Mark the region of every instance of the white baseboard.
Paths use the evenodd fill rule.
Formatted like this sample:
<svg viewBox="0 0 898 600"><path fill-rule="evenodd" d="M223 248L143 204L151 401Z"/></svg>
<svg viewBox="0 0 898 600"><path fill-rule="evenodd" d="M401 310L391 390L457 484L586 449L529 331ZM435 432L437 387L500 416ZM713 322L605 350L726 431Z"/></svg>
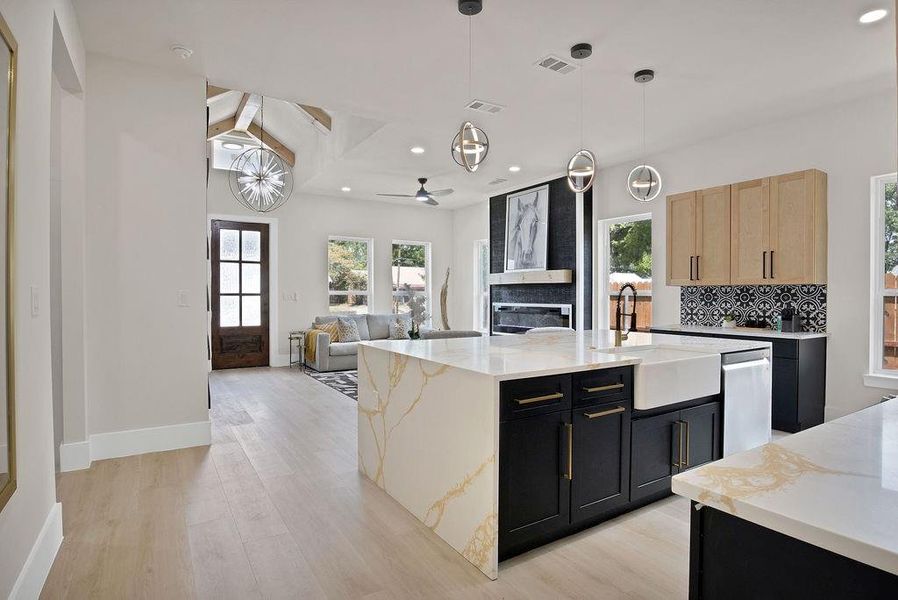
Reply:
<svg viewBox="0 0 898 600"><path fill-rule="evenodd" d="M63 538L62 519L62 503L55 503L51 508L43 526L18 576L9 596L9 600L29 600L38 598L52 566Z"/></svg>
<svg viewBox="0 0 898 600"><path fill-rule="evenodd" d="M0 444L0 464L4 465L8 465L8 444Z"/></svg>
<svg viewBox="0 0 898 600"><path fill-rule="evenodd" d="M91 435L89 441L60 445L60 471L70 471L88 468L93 460L98 460L207 445L211 444L211 422L207 421L96 434Z"/></svg>
<svg viewBox="0 0 898 600"><path fill-rule="evenodd" d="M270 358L270 367L282 367L289 366L290 354L279 354Z"/></svg>
<svg viewBox="0 0 898 600"><path fill-rule="evenodd" d="M90 448L90 441L83 441L60 444L59 451L60 471L64 472L80 470L89 468L91 463Z"/></svg>

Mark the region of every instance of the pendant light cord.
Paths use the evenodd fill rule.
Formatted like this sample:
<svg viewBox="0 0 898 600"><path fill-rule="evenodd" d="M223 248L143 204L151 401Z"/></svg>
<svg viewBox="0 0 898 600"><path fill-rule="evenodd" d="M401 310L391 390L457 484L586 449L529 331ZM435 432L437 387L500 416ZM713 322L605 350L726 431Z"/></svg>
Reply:
<svg viewBox="0 0 898 600"><path fill-rule="evenodd" d="M473 17L469 15L469 50L468 73L468 97L465 101L470 101L474 98L471 97L472 86L473 52Z"/></svg>
<svg viewBox="0 0 898 600"><path fill-rule="evenodd" d="M265 95L261 96L260 109L260 151L264 150L264 96Z"/></svg>
<svg viewBox="0 0 898 600"><path fill-rule="evenodd" d="M580 63L580 103L579 108L580 130L580 150L584 149L584 125L583 112L584 114L583 105L584 90L583 75L583 63L581 58Z"/></svg>
<svg viewBox="0 0 898 600"><path fill-rule="evenodd" d="M643 95L642 118L643 124L642 131L642 135L643 149L642 147L643 155L643 166L646 162L646 94L645 89L646 83L642 83L642 97Z"/></svg>

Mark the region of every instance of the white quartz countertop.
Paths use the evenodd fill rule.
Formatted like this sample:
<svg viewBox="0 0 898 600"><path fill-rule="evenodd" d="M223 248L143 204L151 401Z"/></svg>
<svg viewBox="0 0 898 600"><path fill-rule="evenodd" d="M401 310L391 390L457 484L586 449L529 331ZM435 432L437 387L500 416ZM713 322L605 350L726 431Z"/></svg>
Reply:
<svg viewBox="0 0 898 600"><path fill-rule="evenodd" d="M813 428L692 470L674 477L672 487L675 493L757 524L886 571L898 575L898 400L891 400Z"/></svg>
<svg viewBox="0 0 898 600"><path fill-rule="evenodd" d="M718 354L769 348L770 342L633 332L623 344L623 348L614 348L614 335L611 330L570 333L547 333L532 335L488 336L483 337L427 340L381 340L360 342L366 346L492 376L500 380L639 364L641 360L638 355L627 355L625 348L652 345Z"/></svg>
<svg viewBox="0 0 898 600"><path fill-rule="evenodd" d="M808 332L781 332L769 329L740 327L732 328L727 328L711 326L683 325L674 324L676 325L652 326L654 330L674 331L686 333L712 334L715 335L735 335L749 337L767 338L775 340L778 339L787 339L798 340L824 337L828 337L828 333Z"/></svg>

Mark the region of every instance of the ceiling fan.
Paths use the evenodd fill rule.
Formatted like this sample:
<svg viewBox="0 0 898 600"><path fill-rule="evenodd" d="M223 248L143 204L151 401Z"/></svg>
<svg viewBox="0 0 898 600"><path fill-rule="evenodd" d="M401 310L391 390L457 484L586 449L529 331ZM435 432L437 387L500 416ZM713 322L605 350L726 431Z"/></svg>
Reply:
<svg viewBox="0 0 898 600"><path fill-rule="evenodd" d="M424 187L428 178L417 178L421 186L419 190L414 194L391 194L379 193L378 196L386 197L413 198L422 203L434 206L439 204L434 197L445 196L453 193L455 191L451 188L431 191L427 191Z"/></svg>

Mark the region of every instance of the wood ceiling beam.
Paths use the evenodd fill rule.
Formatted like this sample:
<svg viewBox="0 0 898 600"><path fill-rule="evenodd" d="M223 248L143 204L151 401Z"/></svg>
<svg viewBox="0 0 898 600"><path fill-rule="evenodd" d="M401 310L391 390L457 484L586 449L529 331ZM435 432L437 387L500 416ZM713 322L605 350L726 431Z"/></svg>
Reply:
<svg viewBox="0 0 898 600"><path fill-rule="evenodd" d="M332 130L332 117L324 110L318 107L309 105L297 104L297 106L311 117L315 121L321 125L325 129L329 132Z"/></svg>
<svg viewBox="0 0 898 600"><path fill-rule="evenodd" d="M235 129L246 131L260 108L262 103L262 96L257 94L244 93L238 106L235 116L236 120Z"/></svg>
<svg viewBox="0 0 898 600"><path fill-rule="evenodd" d="M246 131L260 140L292 167L295 165L295 153L278 140L270 135L267 131L263 133L260 127L256 123L251 123Z"/></svg>
<svg viewBox="0 0 898 600"><path fill-rule="evenodd" d="M230 89L225 88L213 85L207 82L206 91L206 95L207 101L231 91Z"/></svg>
<svg viewBox="0 0 898 600"><path fill-rule="evenodd" d="M208 126L207 133L207 140L210 140L218 136L229 132L235 129L236 121L236 117L229 117Z"/></svg>

